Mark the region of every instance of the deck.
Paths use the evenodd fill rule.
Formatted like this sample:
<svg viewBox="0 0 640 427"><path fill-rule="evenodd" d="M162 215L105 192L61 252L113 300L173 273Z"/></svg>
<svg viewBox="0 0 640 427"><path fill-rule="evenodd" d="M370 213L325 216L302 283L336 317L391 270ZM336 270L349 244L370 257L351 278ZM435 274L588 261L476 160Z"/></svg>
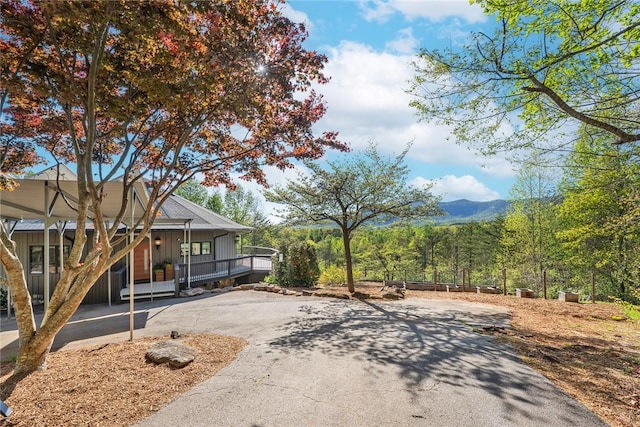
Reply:
<svg viewBox="0 0 640 427"><path fill-rule="evenodd" d="M271 269L271 261L270 257L254 255L249 255L230 259L207 261L188 264L179 264L175 265L174 275L175 279L173 280L134 284L133 289L133 299L150 299L162 297L173 297L178 296L180 291L186 288L250 275L254 273L268 273ZM120 291L120 301L126 301L130 299L131 291L127 281L123 280L124 286Z"/></svg>

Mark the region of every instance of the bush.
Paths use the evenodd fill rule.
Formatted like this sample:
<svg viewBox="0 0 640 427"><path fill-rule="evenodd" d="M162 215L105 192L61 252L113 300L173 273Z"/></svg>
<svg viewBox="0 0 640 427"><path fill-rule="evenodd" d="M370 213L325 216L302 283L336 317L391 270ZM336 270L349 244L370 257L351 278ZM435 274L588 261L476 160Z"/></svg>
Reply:
<svg viewBox="0 0 640 427"><path fill-rule="evenodd" d="M286 246L284 245L278 248L280 252L272 257L272 275L277 283L283 286L310 287L316 284L320 273L314 247L305 242L300 243L292 243ZM282 261L279 260L282 256Z"/></svg>
<svg viewBox="0 0 640 427"><path fill-rule="evenodd" d="M320 272L314 247L305 242L291 244L288 249L289 255L288 270L288 286L297 286L310 287L316 285Z"/></svg>
<svg viewBox="0 0 640 427"><path fill-rule="evenodd" d="M345 285L347 281L346 272L346 268L340 267L333 265L331 265L323 270L318 281L321 284L327 286L338 286ZM362 272L354 268L353 272L354 280L357 280L363 277Z"/></svg>
<svg viewBox="0 0 640 427"><path fill-rule="evenodd" d="M330 265L325 269L322 272L319 278L319 283L323 285L330 286L337 286L342 285L346 283L346 269L338 267L334 265Z"/></svg>

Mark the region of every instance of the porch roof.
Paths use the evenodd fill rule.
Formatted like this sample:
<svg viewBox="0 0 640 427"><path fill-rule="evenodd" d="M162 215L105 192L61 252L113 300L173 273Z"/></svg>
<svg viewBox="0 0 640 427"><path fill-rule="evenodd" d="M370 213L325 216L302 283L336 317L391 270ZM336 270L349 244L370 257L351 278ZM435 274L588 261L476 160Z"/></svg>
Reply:
<svg viewBox="0 0 640 427"><path fill-rule="evenodd" d="M0 191L0 217L7 219L41 219L50 218L54 220L65 220L72 221L77 218L76 208L78 201L77 181L73 179L50 179L44 175L33 178L15 180L19 186L13 191ZM107 220L115 218L121 209L123 194L123 186L121 182L106 182L104 186L104 197L101 207L103 217ZM143 206L149 198L142 182L134 184L134 188L136 204ZM127 203L127 212L131 212L131 197ZM139 215L142 209L137 209ZM136 209L133 209L135 218Z"/></svg>

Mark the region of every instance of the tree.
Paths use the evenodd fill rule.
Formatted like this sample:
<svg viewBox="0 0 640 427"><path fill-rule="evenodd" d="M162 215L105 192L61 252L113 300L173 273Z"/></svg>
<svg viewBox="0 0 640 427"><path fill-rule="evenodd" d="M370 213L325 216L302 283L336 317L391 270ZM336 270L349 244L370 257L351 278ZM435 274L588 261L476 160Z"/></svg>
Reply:
<svg viewBox="0 0 640 427"><path fill-rule="evenodd" d="M638 288L640 283L637 266L639 258L637 248L640 243L640 231L637 224L631 217L637 208L637 200L634 196L639 184L637 154L632 148L611 145L610 138L593 138L582 129L574 153L567 158L565 174L562 185L563 200L559 210L561 228L558 235L567 254L567 261L573 270L582 273L582 284L588 283L589 272L597 273L600 292L633 301L633 288Z"/></svg>
<svg viewBox="0 0 640 427"><path fill-rule="evenodd" d="M205 203L205 207L210 210L219 214L221 214L223 209L223 205L222 198L219 193L219 192L216 191L208 197Z"/></svg>
<svg viewBox="0 0 640 427"><path fill-rule="evenodd" d="M178 187L175 191L176 194L196 204L206 208L212 211L220 214L222 211L222 199L218 191L216 191L210 194L206 187L194 179L190 179Z"/></svg>
<svg viewBox="0 0 640 427"><path fill-rule="evenodd" d="M420 218L438 213L436 200L430 193L428 187L416 188L407 185L408 168L403 162L410 145L396 158L385 158L379 154L375 145L371 144L362 154L351 156L346 161L327 161L327 170L311 162L304 162L311 174L305 176L301 174L297 181L290 182L286 187L278 186L265 193L266 200L284 205L278 214L288 222L294 224L320 223L337 225L341 232L344 248L348 290L355 292L351 248L350 244L354 231L364 224L389 222L401 219Z"/></svg>
<svg viewBox="0 0 640 427"><path fill-rule="evenodd" d="M468 44L459 50L453 47L441 51L423 49L414 65L415 78L409 90L415 97L412 103L424 120L441 122L451 126L458 140L477 145L484 153L533 146L544 140L566 143L557 135L568 128L572 136L577 126L566 128L567 123L583 124L593 131L601 131L612 135L615 144L640 142L640 75L638 65L640 53L640 3L629 0L611 2L596 0L573 1L519 0L471 0L484 8L485 13L497 19L494 34L473 33Z"/></svg>
<svg viewBox="0 0 640 427"><path fill-rule="evenodd" d="M301 47L306 35L304 27L287 20L270 0L245 0L206 2L167 2L123 1L96 2L8 0L0 3L1 98L2 153L2 171L19 173L26 164L15 164L14 158L36 159L38 149L55 162L74 164L77 171L77 200L65 200L77 211L75 239L64 270L51 297L40 327L36 326L23 268L7 230L0 228L0 261L6 270L13 296L20 340L15 372L19 374L43 367L54 337L75 311L91 287L108 268L142 242L162 204L178 186L201 173L207 186L230 184L232 172L239 172L245 178L264 183L263 164L287 168L293 159L318 159L327 148L347 149L332 132L315 137L311 127L326 111L322 98L310 89L313 82L326 83L321 71L326 58ZM104 218L101 208L104 185L118 177L122 187L122 209L115 218ZM126 212L131 187L143 180L148 183L149 200L133 221L127 221ZM118 233L123 223L128 223L130 232Z"/></svg>
<svg viewBox="0 0 640 427"><path fill-rule="evenodd" d="M205 187L199 183L194 179L190 179L184 183L175 190L175 194L176 194L200 206L205 207L207 202L209 198L209 195L206 187Z"/></svg>
<svg viewBox="0 0 640 427"><path fill-rule="evenodd" d="M264 213L259 198L251 191L246 189L240 185L236 185L233 189L229 189L225 194L222 206L221 214L240 224L246 225L252 227L251 238L251 246L259 246L265 244L263 237L265 233L265 229L270 226L270 222Z"/></svg>
<svg viewBox="0 0 640 427"><path fill-rule="evenodd" d="M523 285L542 288L542 276L545 269L549 268L552 249L556 242L555 235L556 230L555 223L557 199L556 182L550 170L541 164L538 157L534 155L531 163L523 166L518 173L517 180L511 191L511 205L505 219L503 234L501 241L505 251L503 255L503 262L505 266L511 266L520 273Z"/></svg>

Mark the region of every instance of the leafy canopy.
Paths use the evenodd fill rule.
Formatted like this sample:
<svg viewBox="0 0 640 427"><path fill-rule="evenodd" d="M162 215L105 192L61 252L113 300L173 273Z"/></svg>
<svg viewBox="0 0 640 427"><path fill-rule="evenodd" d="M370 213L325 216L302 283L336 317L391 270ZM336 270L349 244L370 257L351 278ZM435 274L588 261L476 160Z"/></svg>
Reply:
<svg viewBox="0 0 640 427"><path fill-rule="evenodd" d="M13 186L9 174L18 174L47 158L55 163L74 164L77 172L77 199L65 199L77 211L75 236L66 267L59 278L37 333L24 270L7 230L0 226L0 260L9 278L20 335L16 372L28 372L44 365L51 342L99 277L143 240L164 202L178 186L201 173L207 186L232 185L231 174L236 171L244 179L265 183L263 165L290 168L292 159L318 159L328 148L347 149L334 132L314 136L312 126L325 112L324 100L310 88L313 82L326 83L322 71L326 58L301 46L307 35L304 26L286 19L272 0L162 1L139 1L117 0L100 2L7 0L0 4L0 189ZM126 220L129 191L141 179L149 183L149 202L136 210L138 217L124 234L117 233ZM115 180L122 185L122 208L115 218L103 218L101 207L106 182Z"/></svg>
<svg viewBox="0 0 640 427"><path fill-rule="evenodd" d="M430 187L415 188L408 185L407 180L409 170L404 161L410 145L396 158L386 158L379 153L375 145L371 144L362 154L353 155L343 161L328 161L326 169L317 164L306 162L305 164L310 171L310 175L300 175L297 181L290 181L286 187L276 187L265 193L267 200L284 205L284 209L277 212L281 217L293 224L326 223L337 225L342 233L349 291L354 292L354 285L350 244L353 232L364 224L382 223L402 219L420 218L435 215L438 211L436 200L429 191Z"/></svg>
<svg viewBox="0 0 640 427"><path fill-rule="evenodd" d="M473 33L465 47L440 50L423 49L414 64L415 77L408 91L414 95L412 103L423 119L450 125L457 140L477 146L486 154L518 147L542 146L544 140L555 149L561 148L563 129L573 134L580 123L595 131L605 132L614 136L616 143L632 143L640 140L640 63L640 4L634 1L566 0L471 0L483 7L486 14L496 18L495 32L489 34L481 32Z"/></svg>

